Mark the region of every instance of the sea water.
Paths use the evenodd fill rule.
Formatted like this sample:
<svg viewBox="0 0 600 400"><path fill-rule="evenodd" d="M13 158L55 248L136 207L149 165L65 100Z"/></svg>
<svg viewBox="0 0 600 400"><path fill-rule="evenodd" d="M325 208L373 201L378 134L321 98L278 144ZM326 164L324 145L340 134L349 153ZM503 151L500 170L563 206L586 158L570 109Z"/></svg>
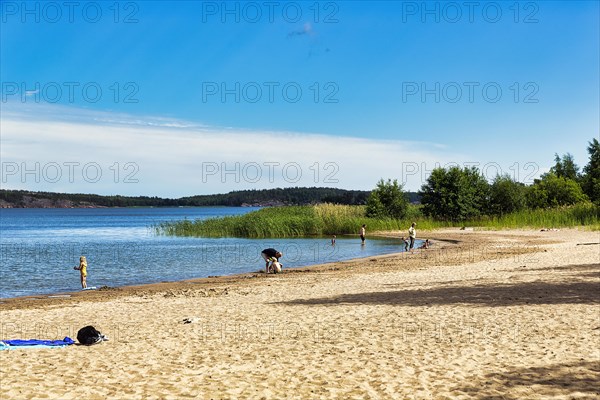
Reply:
<svg viewBox="0 0 600 400"><path fill-rule="evenodd" d="M284 268L298 267L403 251L403 243L398 239L381 239L367 236L366 244L362 246L358 236L338 236L334 247L329 238L258 239L177 237L158 235L152 227L160 222L186 219L192 220L243 214L257 209L250 207L188 207L182 208L106 208L84 209L0 209L0 298L47 294L80 290L79 271L73 269L82 254L86 256L88 264L87 285L115 287L257 271L263 269L265 264L259 253L269 246L282 251Z"/></svg>

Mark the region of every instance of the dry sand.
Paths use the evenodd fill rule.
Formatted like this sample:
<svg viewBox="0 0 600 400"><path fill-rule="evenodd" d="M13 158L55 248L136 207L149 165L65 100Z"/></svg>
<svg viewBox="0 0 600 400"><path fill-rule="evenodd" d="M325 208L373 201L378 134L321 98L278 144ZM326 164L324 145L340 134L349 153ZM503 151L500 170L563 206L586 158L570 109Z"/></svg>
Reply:
<svg viewBox="0 0 600 400"><path fill-rule="evenodd" d="M600 398L600 232L572 230L553 232L513 231L489 232L446 230L429 233L436 246L411 255L403 254L350 261L291 271L278 275L255 274L73 294L70 298L48 297L12 299L0 304L1 328L0 339L75 337L78 329L91 323L112 340L93 346L73 346L57 349L20 349L0 352L0 399L58 398L63 399L299 398L382 399L580 399ZM185 318L192 318L194 323L183 324Z"/></svg>

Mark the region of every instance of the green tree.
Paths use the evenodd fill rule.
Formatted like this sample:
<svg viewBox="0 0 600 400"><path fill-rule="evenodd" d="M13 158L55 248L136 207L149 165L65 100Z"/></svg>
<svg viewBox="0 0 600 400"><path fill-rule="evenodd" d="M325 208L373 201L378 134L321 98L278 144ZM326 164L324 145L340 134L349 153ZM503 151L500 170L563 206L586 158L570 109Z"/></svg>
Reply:
<svg viewBox="0 0 600 400"><path fill-rule="evenodd" d="M423 209L424 214L442 220L460 221L482 215L487 207L488 199L489 185L476 167L467 168L452 167L448 169L440 168L434 169L421 190Z"/></svg>
<svg viewBox="0 0 600 400"><path fill-rule="evenodd" d="M550 173L552 173L559 177L570 178L568 179L577 180L579 177L579 167L575 164L573 155L569 153L564 154L561 159L557 153L555 153L555 165L550 169Z"/></svg>
<svg viewBox="0 0 600 400"><path fill-rule="evenodd" d="M593 202L600 205L600 142L595 137L589 144L587 150L590 156L588 164L583 168L582 185L582 189Z"/></svg>
<svg viewBox="0 0 600 400"><path fill-rule="evenodd" d="M515 181L507 174L502 176L497 175L490 186L489 201L489 212L492 214L500 215L521 210L525 207L525 193L526 187L521 183Z"/></svg>
<svg viewBox="0 0 600 400"><path fill-rule="evenodd" d="M389 217L399 219L403 218L406 214L408 206L408 202L405 194L402 189L403 186L398 184L397 180L388 179L387 183L382 178L377 184L376 188L372 191L367 201L366 210L367 217L380 218L384 218Z"/></svg>
<svg viewBox="0 0 600 400"><path fill-rule="evenodd" d="M566 177L559 177L551 172L544 175L542 179L537 181L528 189L527 196L527 205L531 208L543 208L570 205L585 201L588 199L582 190L580 185L574 180Z"/></svg>

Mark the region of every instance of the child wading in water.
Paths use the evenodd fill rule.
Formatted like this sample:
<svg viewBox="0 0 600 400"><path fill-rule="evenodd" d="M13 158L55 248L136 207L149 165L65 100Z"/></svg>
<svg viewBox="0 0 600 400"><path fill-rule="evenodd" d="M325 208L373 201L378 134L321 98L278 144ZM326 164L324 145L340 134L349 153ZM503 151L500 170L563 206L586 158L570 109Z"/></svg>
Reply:
<svg viewBox="0 0 600 400"><path fill-rule="evenodd" d="M87 263L86 258L85 256L81 256L79 266L75 266L74 269L80 271L80 274L82 289L88 288L87 287L86 279L87 275Z"/></svg>
<svg viewBox="0 0 600 400"><path fill-rule="evenodd" d="M408 252L409 248L409 244L408 240L404 237L401 238L404 244L404 248L405 252Z"/></svg>

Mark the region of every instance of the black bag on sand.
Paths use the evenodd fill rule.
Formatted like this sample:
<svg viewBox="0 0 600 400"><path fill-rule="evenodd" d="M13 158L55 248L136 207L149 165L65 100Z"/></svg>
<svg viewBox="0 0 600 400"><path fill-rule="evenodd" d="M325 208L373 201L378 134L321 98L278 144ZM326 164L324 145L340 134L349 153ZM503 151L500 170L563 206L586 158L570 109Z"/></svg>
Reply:
<svg viewBox="0 0 600 400"><path fill-rule="evenodd" d="M86 345L91 345L99 343L103 341L103 340L107 340L104 335L103 335L97 330L92 326L87 326L80 329L77 334L77 339L81 344Z"/></svg>

